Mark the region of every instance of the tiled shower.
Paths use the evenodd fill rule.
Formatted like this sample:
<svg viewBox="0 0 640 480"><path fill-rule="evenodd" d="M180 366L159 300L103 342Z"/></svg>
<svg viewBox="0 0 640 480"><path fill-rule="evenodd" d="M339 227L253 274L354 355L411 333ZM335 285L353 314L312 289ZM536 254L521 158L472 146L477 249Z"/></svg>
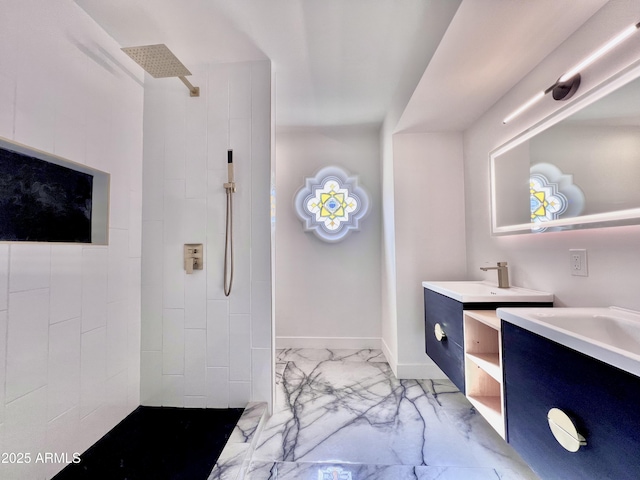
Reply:
<svg viewBox="0 0 640 480"><path fill-rule="evenodd" d="M270 199L271 89L271 70L269 61L205 66L194 71L193 81L200 86L200 98L191 98L181 82L149 80L145 88L142 296L142 404L181 407L243 407L250 401L270 401L272 384L271 335ZM223 289L223 270L226 198L223 185L227 180L227 149L233 150L237 189L233 199L235 273L232 294L226 298ZM202 243L204 247L204 269L185 274L182 253L184 243Z"/></svg>
<svg viewBox="0 0 640 480"><path fill-rule="evenodd" d="M177 80L145 80L142 70L120 51L120 46L73 2L13 1L3 2L0 18L0 136L111 174L109 245L0 244L0 452L82 452L140 404L194 407L241 405L250 399L271 400L271 301L270 240L271 70L269 62L191 68L203 94L193 99ZM235 199L236 280L229 301L222 294L222 266L225 156L227 148L234 148L238 189ZM64 463L2 464L2 478L50 478ZM187 276L182 268L182 243L204 242L206 269Z"/></svg>

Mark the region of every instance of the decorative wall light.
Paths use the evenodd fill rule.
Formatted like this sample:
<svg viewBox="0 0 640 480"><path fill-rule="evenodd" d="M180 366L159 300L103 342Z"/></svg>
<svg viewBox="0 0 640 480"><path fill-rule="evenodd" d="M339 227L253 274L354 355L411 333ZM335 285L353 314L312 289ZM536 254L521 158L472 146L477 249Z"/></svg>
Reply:
<svg viewBox="0 0 640 480"><path fill-rule="evenodd" d="M572 97L580 86L581 79L580 72L585 68L607 53L616 46L628 38L640 28L640 22L628 27L564 74L552 85L545 90L540 92L522 105L503 120L504 125L518 116L547 95L550 92L555 100L567 100Z"/></svg>
<svg viewBox="0 0 640 480"><path fill-rule="evenodd" d="M321 240L332 243L340 241L346 237L349 232L359 230L359 222L367 213L369 209L369 201L368 196L364 189L358 185L358 177L349 175L345 170L335 166L331 166L320 169L316 175L305 179L305 184L296 194L294 198L294 204L297 215L303 223L304 230L312 232Z"/></svg>

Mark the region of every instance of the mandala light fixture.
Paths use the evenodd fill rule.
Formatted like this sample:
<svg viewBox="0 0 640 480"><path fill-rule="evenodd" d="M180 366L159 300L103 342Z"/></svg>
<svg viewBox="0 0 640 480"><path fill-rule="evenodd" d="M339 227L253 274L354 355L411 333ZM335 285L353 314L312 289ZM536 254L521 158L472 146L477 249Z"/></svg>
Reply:
<svg viewBox="0 0 640 480"><path fill-rule="evenodd" d="M369 210L369 201L367 193L358 184L358 177L349 175L345 170L335 166L331 166L320 169L316 175L305 179L305 184L295 195L294 204L297 215L303 223L304 230L312 232L323 241L333 243L343 240L351 230L359 231L359 223Z"/></svg>

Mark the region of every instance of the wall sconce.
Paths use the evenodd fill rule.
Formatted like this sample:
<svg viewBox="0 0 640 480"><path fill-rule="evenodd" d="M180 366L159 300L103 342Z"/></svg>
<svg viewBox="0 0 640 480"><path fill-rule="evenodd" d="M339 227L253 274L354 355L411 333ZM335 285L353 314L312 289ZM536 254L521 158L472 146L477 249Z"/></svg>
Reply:
<svg viewBox="0 0 640 480"><path fill-rule="evenodd" d="M601 47L565 73L552 85L545 90L537 94L509 115L503 121L504 125L518 116L547 95L548 93L552 93L554 100L567 100L573 96L579 87L581 79L580 72L585 68L607 53L616 46L628 38L640 28L640 22L628 27Z"/></svg>
<svg viewBox="0 0 640 480"><path fill-rule="evenodd" d="M319 239L330 243L334 243L344 239L352 231L358 231L360 222L369 211L369 199L367 193L358 183L358 176L348 174L345 170L335 166L323 167L314 177L305 177L305 184L297 192L294 199L294 207L299 218L302 222L304 231L314 233Z"/></svg>

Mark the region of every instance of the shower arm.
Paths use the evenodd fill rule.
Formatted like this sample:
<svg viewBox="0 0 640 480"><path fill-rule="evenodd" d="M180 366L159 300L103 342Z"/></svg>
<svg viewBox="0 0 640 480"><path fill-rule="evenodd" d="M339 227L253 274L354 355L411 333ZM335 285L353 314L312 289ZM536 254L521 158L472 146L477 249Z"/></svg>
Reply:
<svg viewBox="0 0 640 480"><path fill-rule="evenodd" d="M200 88L192 85L184 76L179 76L178 78L186 85L190 92L190 96L193 97L199 97L200 93Z"/></svg>

